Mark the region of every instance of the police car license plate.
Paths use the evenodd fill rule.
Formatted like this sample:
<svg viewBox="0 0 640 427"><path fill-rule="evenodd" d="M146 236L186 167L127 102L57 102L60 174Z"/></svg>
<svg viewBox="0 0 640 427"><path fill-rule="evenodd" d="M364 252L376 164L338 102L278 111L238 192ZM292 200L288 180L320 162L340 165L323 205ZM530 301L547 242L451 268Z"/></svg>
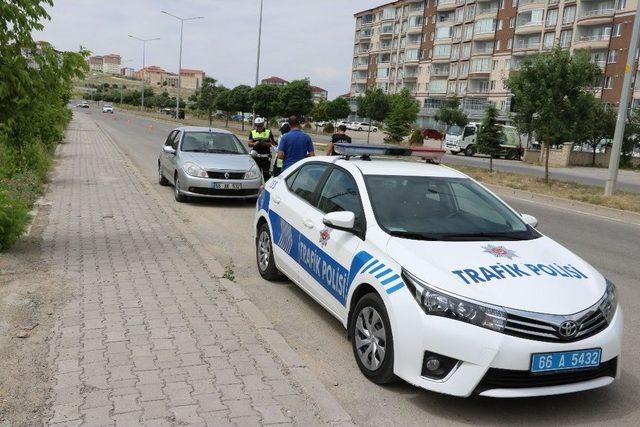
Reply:
<svg viewBox="0 0 640 427"><path fill-rule="evenodd" d="M533 354L531 360L531 367L530 371L534 373L555 372L559 371L595 367L599 366L601 359L601 349L597 349L579 350L563 352L543 353Z"/></svg>
<svg viewBox="0 0 640 427"><path fill-rule="evenodd" d="M213 183L213 187L214 189L225 190L238 190L242 189L242 184L236 183Z"/></svg>

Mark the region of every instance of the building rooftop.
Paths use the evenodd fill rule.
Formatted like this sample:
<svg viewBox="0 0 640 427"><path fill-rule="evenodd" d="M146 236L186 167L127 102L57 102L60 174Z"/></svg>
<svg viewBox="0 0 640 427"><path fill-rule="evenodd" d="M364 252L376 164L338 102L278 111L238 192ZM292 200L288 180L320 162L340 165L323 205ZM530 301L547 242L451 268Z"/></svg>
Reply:
<svg viewBox="0 0 640 427"><path fill-rule="evenodd" d="M271 76L271 77L263 79L262 82L265 83L289 83L288 81L279 77L275 76Z"/></svg>
<svg viewBox="0 0 640 427"><path fill-rule="evenodd" d="M316 86L311 86L311 89L313 93L317 93L326 92L328 91L324 89Z"/></svg>
<svg viewBox="0 0 640 427"><path fill-rule="evenodd" d="M204 74L204 72L203 70L193 69L189 69L183 68L180 70L181 74Z"/></svg>

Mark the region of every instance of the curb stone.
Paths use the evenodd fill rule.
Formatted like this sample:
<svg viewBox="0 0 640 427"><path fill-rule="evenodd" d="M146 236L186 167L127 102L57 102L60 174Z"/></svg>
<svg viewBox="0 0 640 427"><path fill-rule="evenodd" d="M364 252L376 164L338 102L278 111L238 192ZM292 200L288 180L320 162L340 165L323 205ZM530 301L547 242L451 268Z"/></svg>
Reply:
<svg viewBox="0 0 640 427"><path fill-rule="evenodd" d="M335 398L315 376L302 360L298 354L289 346L284 338L244 292L239 285L222 277L224 273L224 267L200 245L194 245L194 249L202 259L207 260L207 266L223 286L224 290L232 297L245 317L255 326L258 333L267 345L272 349L288 371L293 381L301 387L304 393L315 405L319 409L321 418L333 425L355 425L351 417ZM191 231L181 220L179 211L169 206L160 196L157 190L143 178L142 174L118 146L110 134L96 122L97 127L103 132L108 140L121 158L124 165L131 170L134 175L138 177L140 183L159 206L163 210L168 213L178 214L178 219L171 215L166 216L183 235L188 241L198 241Z"/></svg>

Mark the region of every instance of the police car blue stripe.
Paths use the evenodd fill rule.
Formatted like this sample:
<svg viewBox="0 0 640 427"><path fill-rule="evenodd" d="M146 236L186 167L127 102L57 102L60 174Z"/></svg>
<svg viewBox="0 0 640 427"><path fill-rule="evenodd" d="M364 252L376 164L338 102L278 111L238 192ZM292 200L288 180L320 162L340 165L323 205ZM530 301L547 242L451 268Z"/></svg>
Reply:
<svg viewBox="0 0 640 427"><path fill-rule="evenodd" d="M387 295L388 294L391 294L399 290L404 287L404 283L400 283L386 290Z"/></svg>
<svg viewBox="0 0 640 427"><path fill-rule="evenodd" d="M381 282L382 285L385 286L394 281L395 281L400 278L400 276L396 274L382 281Z"/></svg>
<svg viewBox="0 0 640 427"><path fill-rule="evenodd" d="M379 279L384 276L392 272L392 270L391 269L387 269L377 275L375 277Z"/></svg>
<svg viewBox="0 0 640 427"><path fill-rule="evenodd" d="M385 266L385 265L381 263L378 265L369 272L369 273L373 275L373 274L381 269Z"/></svg>
<svg viewBox="0 0 640 427"><path fill-rule="evenodd" d="M361 271L361 273L365 273L368 270L373 266L379 262L378 260L374 259Z"/></svg>

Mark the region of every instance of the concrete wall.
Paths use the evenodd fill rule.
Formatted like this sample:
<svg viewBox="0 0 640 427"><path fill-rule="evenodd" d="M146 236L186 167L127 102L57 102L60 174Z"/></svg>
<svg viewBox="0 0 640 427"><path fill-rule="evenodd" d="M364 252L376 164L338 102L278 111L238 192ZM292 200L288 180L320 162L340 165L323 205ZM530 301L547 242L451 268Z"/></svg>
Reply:
<svg viewBox="0 0 640 427"><path fill-rule="evenodd" d="M573 143L565 143L561 149L550 149L549 166L554 167L583 166L592 166L593 157L593 153L588 151L573 151ZM534 164L544 164L544 152L540 150L530 149L526 149L523 158L523 162ZM611 147L607 147L604 153L596 153L595 167L608 167L610 161L611 151ZM640 167L640 158L634 157L631 164L635 167Z"/></svg>

